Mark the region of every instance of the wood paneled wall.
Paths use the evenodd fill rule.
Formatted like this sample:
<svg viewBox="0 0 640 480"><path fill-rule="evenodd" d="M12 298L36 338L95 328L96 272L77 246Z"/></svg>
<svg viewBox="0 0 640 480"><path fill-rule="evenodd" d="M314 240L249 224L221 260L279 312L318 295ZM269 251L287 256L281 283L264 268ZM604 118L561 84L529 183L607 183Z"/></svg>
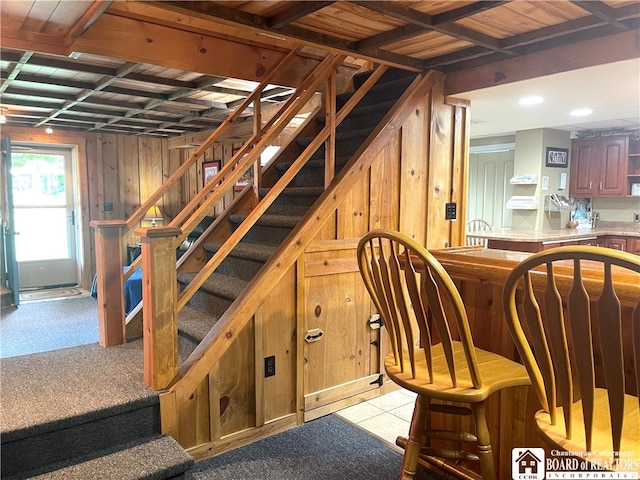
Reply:
<svg viewBox="0 0 640 480"><path fill-rule="evenodd" d="M170 141L151 137L88 133L82 134L57 131L50 135L29 129L3 128L3 135L10 136L13 143L23 144L27 143L71 147L74 151L74 167L79 196L76 200L80 210L75 217L80 219L81 253L80 286L90 288L95 272L93 233L88 223L93 220L126 220L188 157L196 147L170 148ZM224 162L230 158L235 147L241 145L241 141L236 138L224 144L217 144L206 152L204 157L190 170L189 174L166 194L159 203L165 218L165 225L181 210L202 187L202 161L220 160ZM123 254L127 244L139 243L139 238L131 230L123 239ZM149 226L148 222L142 221L140 226Z"/></svg>

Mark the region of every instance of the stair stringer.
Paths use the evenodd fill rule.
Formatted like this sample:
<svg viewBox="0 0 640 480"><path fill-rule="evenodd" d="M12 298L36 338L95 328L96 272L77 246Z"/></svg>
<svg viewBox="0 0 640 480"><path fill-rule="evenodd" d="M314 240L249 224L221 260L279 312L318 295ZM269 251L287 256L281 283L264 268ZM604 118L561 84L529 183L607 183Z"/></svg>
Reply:
<svg viewBox="0 0 640 480"><path fill-rule="evenodd" d="M196 458L206 458L302 423L302 391L304 359L300 347L291 355L293 368L288 373L289 391L295 391L294 399L283 412L266 412L264 406L265 395L261 348L255 341L261 336L255 333L265 327L263 320L279 308L288 316L292 314L298 318L285 329L283 336L291 338L301 331L298 282L302 256L309 244L323 238L323 232L335 232L336 228L326 228L327 223L335 222L335 213L357 183L367 176L370 168L392 139L396 140L406 120L418 111L415 105L422 105L436 85L440 89L440 103L445 104L442 95L443 76L436 72L429 72L407 90L376 128L259 273L214 326L180 369L178 376L160 397L162 432L171 434ZM237 424L233 431L226 431L220 416L234 414L226 409L227 404L216 390L216 377L223 358L229 351L239 359L243 354L252 370L255 384L253 389L245 389L246 401L255 403L255 413ZM438 126L437 136L449 128L443 124ZM434 119L430 119L423 127L433 129ZM295 343L300 346L302 341L298 337ZM420 132L426 136L435 132Z"/></svg>

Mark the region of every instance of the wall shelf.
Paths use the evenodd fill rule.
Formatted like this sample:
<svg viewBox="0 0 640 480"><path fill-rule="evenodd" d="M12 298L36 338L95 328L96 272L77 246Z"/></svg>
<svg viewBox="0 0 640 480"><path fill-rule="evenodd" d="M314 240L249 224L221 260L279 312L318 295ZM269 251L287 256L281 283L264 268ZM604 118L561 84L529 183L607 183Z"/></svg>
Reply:
<svg viewBox="0 0 640 480"><path fill-rule="evenodd" d="M512 196L507 202L506 207L507 209L518 210L537 210L539 207L539 200L538 196Z"/></svg>
<svg viewBox="0 0 640 480"><path fill-rule="evenodd" d="M510 184L515 185L534 185L538 183L538 174L522 174L520 175L514 175L510 180Z"/></svg>

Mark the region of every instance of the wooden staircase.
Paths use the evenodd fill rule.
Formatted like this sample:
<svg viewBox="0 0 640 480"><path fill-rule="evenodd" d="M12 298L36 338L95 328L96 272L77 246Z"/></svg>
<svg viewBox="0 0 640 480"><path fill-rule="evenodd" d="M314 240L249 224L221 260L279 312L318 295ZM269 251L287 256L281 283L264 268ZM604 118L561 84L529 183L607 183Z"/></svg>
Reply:
<svg viewBox="0 0 640 480"><path fill-rule="evenodd" d="M144 301L127 322L127 335L142 316L139 330L144 332L144 368L147 384L160 392L161 431L174 437L196 459L205 458L380 394L384 383L380 363L384 340L379 331L368 326L372 308L356 269L355 250L359 238L371 228L393 228L409 234L430 248L459 244L465 236L463 226L442 221L446 202L463 202L468 119L466 102L443 96L444 77L436 71L418 75L382 67L354 78L352 93L335 95L335 68L343 59L328 57L275 117L255 129L255 133L167 227L135 230L142 240L142 254L134 268L142 264ZM291 119L313 90L324 83L327 91L325 109L302 125L271 162L261 168L257 156ZM244 189L175 262L176 248L249 167L254 169L255 184ZM125 223L95 222L97 261L108 263L109 246L122 241L112 232L128 228L169 188L163 186ZM108 311L113 302L102 304L101 331L108 343L121 337L118 311ZM98 273L101 299L121 293L121 286L109 279L123 276L118 264ZM220 134L217 130L168 180L173 183L202 156ZM240 109L245 108L260 93L261 85Z"/></svg>
<svg viewBox="0 0 640 480"><path fill-rule="evenodd" d="M204 338L217 320L243 291L268 260L276 253L277 249L298 225L304 216L324 191L325 163L325 153L323 145L312 155L310 159L278 197L208 279L178 317L180 358L185 359ZM336 175L340 171L371 133L379 122L416 77L414 73L396 70L386 72L338 127L335 135ZM229 215L227 228L233 231L246 220L248 214ZM203 250L211 256L222 248L222 242L203 242ZM179 272L177 278L180 285L188 285L198 272ZM280 178L290 167L292 162L283 162L273 165ZM369 76L371 72L355 75L354 85L357 90ZM304 149L312 142L313 137L296 138L296 147ZM352 96L351 92L338 96L337 103L339 109ZM325 114L319 114L314 119L321 128L325 123ZM260 198L264 198L271 189L263 186L259 191Z"/></svg>

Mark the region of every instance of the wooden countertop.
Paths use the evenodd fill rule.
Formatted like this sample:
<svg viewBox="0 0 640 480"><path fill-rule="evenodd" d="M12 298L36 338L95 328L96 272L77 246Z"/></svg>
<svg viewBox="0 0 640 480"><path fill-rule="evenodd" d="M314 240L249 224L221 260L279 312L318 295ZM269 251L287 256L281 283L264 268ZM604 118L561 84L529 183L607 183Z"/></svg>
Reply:
<svg viewBox="0 0 640 480"><path fill-rule="evenodd" d="M459 280L465 280L502 286L510 272L518 263L532 255L532 253L484 248L480 246L466 246L440 249L430 251L444 267L452 278ZM626 270L622 272L614 270L614 283L620 287L619 295L623 304L636 305L640 296L640 275ZM601 266L590 267L586 264L582 271L587 288L601 289L603 274ZM560 277L564 277L561 283L571 284L573 279L573 271L570 261L566 267L558 268L555 273Z"/></svg>
<svg viewBox="0 0 640 480"><path fill-rule="evenodd" d="M576 240L581 240L594 239L600 236L619 236L636 237L640 238L640 229L630 229L603 227L589 228L571 229L567 228L554 230L541 230L513 229L509 228L497 229L491 231L468 233L467 236L473 238L482 238L516 242L534 242L549 243Z"/></svg>

